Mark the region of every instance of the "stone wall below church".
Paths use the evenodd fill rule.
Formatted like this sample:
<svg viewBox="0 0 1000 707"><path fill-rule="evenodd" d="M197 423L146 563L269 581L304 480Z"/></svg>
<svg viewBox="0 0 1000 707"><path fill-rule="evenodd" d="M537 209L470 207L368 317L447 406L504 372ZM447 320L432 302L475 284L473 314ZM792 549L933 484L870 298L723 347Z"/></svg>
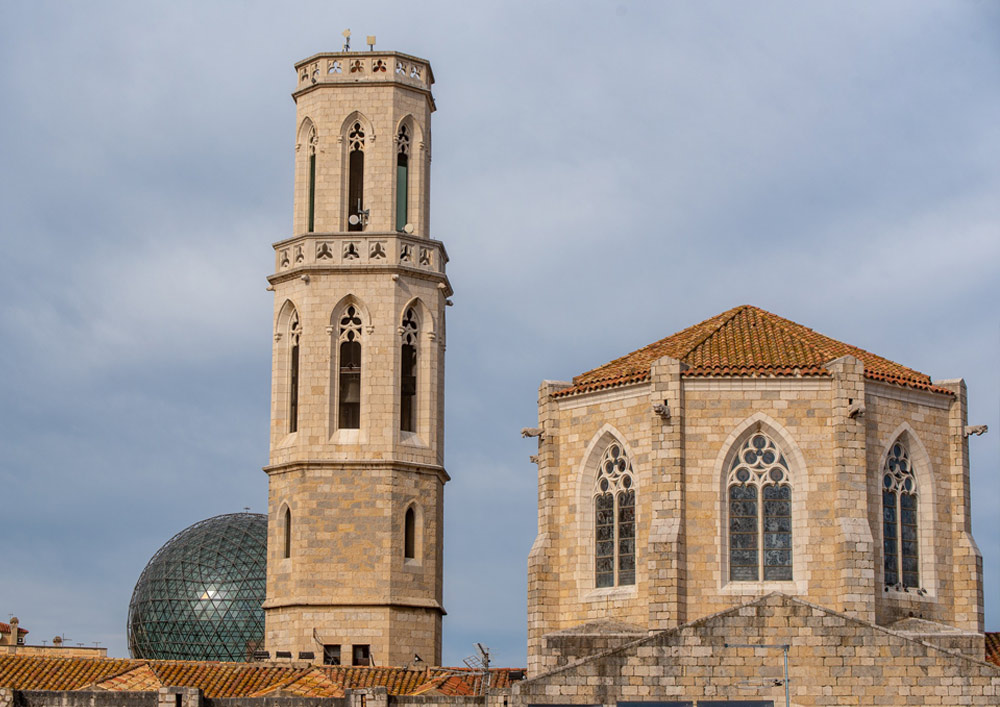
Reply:
<svg viewBox="0 0 1000 707"><path fill-rule="evenodd" d="M519 683L512 689L514 705L611 705L625 701L692 700L773 700L774 704L784 704L784 670L782 645L788 645L789 688L792 705L994 705L1000 703L1000 667L947 651L867 622L780 594L771 594L753 602L627 644Z"/></svg>

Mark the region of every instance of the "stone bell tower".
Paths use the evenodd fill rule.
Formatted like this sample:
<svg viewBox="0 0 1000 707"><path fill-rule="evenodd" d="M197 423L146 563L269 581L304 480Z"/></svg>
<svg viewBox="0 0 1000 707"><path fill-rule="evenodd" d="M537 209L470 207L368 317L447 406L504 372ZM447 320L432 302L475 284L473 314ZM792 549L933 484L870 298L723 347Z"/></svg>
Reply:
<svg viewBox="0 0 1000 707"><path fill-rule="evenodd" d="M404 665L418 655L430 665L441 661L443 488L448 476L443 466L445 308L452 291L445 272L446 251L429 233L429 178L433 74L426 60L394 52L365 51L317 54L297 64L294 97L297 108L293 236L275 244L275 272L268 278L275 295L268 510L269 516L265 647L273 659L311 660L316 663Z"/></svg>

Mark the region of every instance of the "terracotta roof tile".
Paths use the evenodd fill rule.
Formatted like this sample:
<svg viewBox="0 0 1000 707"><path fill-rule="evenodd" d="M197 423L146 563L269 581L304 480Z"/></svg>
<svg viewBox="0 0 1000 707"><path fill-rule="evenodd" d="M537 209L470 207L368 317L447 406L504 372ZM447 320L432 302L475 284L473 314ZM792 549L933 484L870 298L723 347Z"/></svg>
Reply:
<svg viewBox="0 0 1000 707"><path fill-rule="evenodd" d="M8 634L11 632L11 628L10 624L4 622L0 622L0 633L4 633ZM25 629L18 627L18 635L25 635L30 632Z"/></svg>
<svg viewBox="0 0 1000 707"><path fill-rule="evenodd" d="M949 390L933 385L929 376L854 346L830 338L801 325L750 305L743 305L732 309L575 377L572 386L553 393L553 398L643 382L649 379L652 362L664 356L669 356L688 365L682 375L693 377L735 376L740 377L781 377L830 376L826 363L848 354L862 361L867 378L923 390L951 394Z"/></svg>
<svg viewBox="0 0 1000 707"><path fill-rule="evenodd" d="M122 659L104 659L68 658L45 656L29 656L10 654L0 656L0 687L5 687L24 690L75 690L95 683L121 673L128 669L135 662Z"/></svg>
<svg viewBox="0 0 1000 707"><path fill-rule="evenodd" d="M80 689L94 688L111 691L154 691L163 686L159 679L146 662L142 662L134 666L135 661L129 661L132 665L121 673L108 677L94 685L85 687Z"/></svg>
<svg viewBox="0 0 1000 707"><path fill-rule="evenodd" d="M76 690L153 691L162 686L197 687L209 698L287 695L314 697L342 697L346 689L384 686L391 695L406 695L431 691L454 695L477 694L481 673L467 669L431 668L420 670L384 667L316 666L186 661L166 661L10 655L0 655L0 686L23 690ZM505 687L511 684L510 669L491 669L491 687Z"/></svg>
<svg viewBox="0 0 1000 707"><path fill-rule="evenodd" d="M987 632L985 635L985 656L987 661L1000 666L1000 632Z"/></svg>

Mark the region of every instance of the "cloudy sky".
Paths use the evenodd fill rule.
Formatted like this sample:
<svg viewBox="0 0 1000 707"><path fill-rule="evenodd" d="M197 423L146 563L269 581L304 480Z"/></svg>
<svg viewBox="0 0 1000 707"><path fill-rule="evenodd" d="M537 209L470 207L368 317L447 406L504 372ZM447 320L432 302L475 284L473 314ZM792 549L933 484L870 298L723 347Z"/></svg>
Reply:
<svg viewBox="0 0 1000 707"><path fill-rule="evenodd" d="M1000 17L995 2L656 2L407 3L107 2L0 1L0 228L5 256L0 267L0 558L0 621L15 612L36 642L65 632L73 642L99 642L123 656L129 594L146 561L171 535L199 519L244 508L265 512L272 302L264 281L273 266L272 242L291 236L295 60L340 47L342 29L432 61L435 77L432 234L447 244L456 305L448 312L446 562L444 661L455 665L482 640L503 665L525 664L525 560L535 532L535 471L518 428L534 423L537 385L543 378L564 379L738 304L752 303L940 378L965 377L970 388L970 423L989 423L989 435L972 439L973 525L986 567L987 629L1000 629Z"/></svg>

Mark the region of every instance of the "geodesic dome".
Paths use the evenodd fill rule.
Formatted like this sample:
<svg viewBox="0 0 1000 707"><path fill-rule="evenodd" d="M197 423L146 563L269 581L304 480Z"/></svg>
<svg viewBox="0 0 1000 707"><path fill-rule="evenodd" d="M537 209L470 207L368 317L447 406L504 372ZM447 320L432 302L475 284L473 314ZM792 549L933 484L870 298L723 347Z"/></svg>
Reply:
<svg viewBox="0 0 1000 707"><path fill-rule="evenodd" d="M267 516L253 513L236 513L216 516L196 523L177 534L159 549L143 570L134 590L129 607L127 628L130 654L133 658L194 660L245 661L252 651L263 647L264 615L262 604L265 598L266 568Z"/></svg>

